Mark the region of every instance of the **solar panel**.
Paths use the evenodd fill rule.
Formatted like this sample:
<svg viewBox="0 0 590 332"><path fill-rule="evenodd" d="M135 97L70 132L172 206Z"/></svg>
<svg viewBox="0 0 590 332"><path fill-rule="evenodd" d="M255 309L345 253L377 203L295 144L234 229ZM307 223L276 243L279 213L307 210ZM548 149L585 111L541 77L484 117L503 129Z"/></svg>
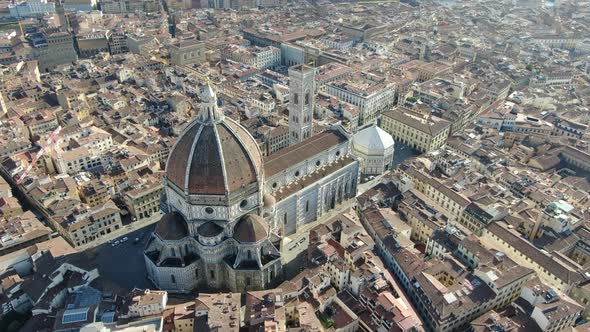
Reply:
<svg viewBox="0 0 590 332"><path fill-rule="evenodd" d="M76 309L66 310L63 315L62 322L64 324L74 323L79 322L87 321L89 308L79 308L81 309Z"/></svg>
<svg viewBox="0 0 590 332"><path fill-rule="evenodd" d="M114 318L115 314L114 312L105 312L101 317L101 321L104 323L112 323L114 322Z"/></svg>

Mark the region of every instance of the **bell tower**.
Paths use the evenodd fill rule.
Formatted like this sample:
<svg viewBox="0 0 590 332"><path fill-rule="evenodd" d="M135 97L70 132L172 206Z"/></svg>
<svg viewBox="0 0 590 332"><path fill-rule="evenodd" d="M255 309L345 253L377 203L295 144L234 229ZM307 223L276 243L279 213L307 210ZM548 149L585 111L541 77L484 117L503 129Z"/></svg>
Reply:
<svg viewBox="0 0 590 332"><path fill-rule="evenodd" d="M288 107L289 113L289 136L290 144L296 144L312 136L313 132L313 117L314 105L315 83L315 72L314 68L304 65L297 65L289 68L289 103Z"/></svg>
<svg viewBox="0 0 590 332"><path fill-rule="evenodd" d="M70 29L70 25L67 17L65 13L65 10L63 2L61 0L57 0L55 5L57 16L58 14L59 26L61 30L62 28L62 31L69 31Z"/></svg>

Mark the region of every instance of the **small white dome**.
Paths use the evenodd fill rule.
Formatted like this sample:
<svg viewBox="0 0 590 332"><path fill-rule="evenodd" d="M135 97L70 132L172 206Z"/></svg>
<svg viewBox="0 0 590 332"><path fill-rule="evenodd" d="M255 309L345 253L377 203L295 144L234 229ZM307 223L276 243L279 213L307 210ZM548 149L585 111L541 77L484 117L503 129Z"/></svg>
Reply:
<svg viewBox="0 0 590 332"><path fill-rule="evenodd" d="M391 135L386 132L380 128L376 126L371 126L363 129L354 135L353 142L354 146L358 148L363 148L370 151L384 151L394 146L394 141Z"/></svg>

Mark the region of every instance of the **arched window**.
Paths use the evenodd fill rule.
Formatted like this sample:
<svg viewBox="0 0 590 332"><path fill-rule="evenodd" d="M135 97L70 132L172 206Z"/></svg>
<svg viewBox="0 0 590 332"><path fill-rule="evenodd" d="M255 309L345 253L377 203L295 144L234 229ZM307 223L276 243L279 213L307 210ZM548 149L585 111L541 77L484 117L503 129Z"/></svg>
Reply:
<svg viewBox="0 0 590 332"><path fill-rule="evenodd" d="M299 98L298 93L294 93L293 98L294 104L299 104Z"/></svg>
<svg viewBox="0 0 590 332"><path fill-rule="evenodd" d="M176 283L175 276L173 275L171 275L171 282L175 284Z"/></svg>
<svg viewBox="0 0 590 332"><path fill-rule="evenodd" d="M309 201L306 201L306 205L305 210L307 213L309 210Z"/></svg>
<svg viewBox="0 0 590 332"><path fill-rule="evenodd" d="M251 250L248 250L247 253L247 257L250 261L252 259L252 255Z"/></svg>

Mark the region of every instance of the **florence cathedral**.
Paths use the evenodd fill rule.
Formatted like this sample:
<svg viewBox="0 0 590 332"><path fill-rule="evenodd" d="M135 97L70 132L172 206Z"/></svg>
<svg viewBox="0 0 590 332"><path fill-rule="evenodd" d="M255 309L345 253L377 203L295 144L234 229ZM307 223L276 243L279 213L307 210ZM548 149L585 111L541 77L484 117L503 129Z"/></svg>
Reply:
<svg viewBox="0 0 590 332"><path fill-rule="evenodd" d="M235 292L272 288L282 281L281 238L302 231L302 226L313 222L341 203L356 196L359 173L359 161L351 155L352 136L338 125L317 133L312 130L314 87L313 69L304 65L289 68L290 83L289 124L290 146L267 157L263 156L256 140L237 122L225 116L219 108L216 93L210 85L205 86L200 96L200 113L185 129L170 152L166 167L165 192L169 212L161 218L144 251L144 256L150 280L159 288L173 292L187 293L199 287L211 289L228 289Z"/></svg>

